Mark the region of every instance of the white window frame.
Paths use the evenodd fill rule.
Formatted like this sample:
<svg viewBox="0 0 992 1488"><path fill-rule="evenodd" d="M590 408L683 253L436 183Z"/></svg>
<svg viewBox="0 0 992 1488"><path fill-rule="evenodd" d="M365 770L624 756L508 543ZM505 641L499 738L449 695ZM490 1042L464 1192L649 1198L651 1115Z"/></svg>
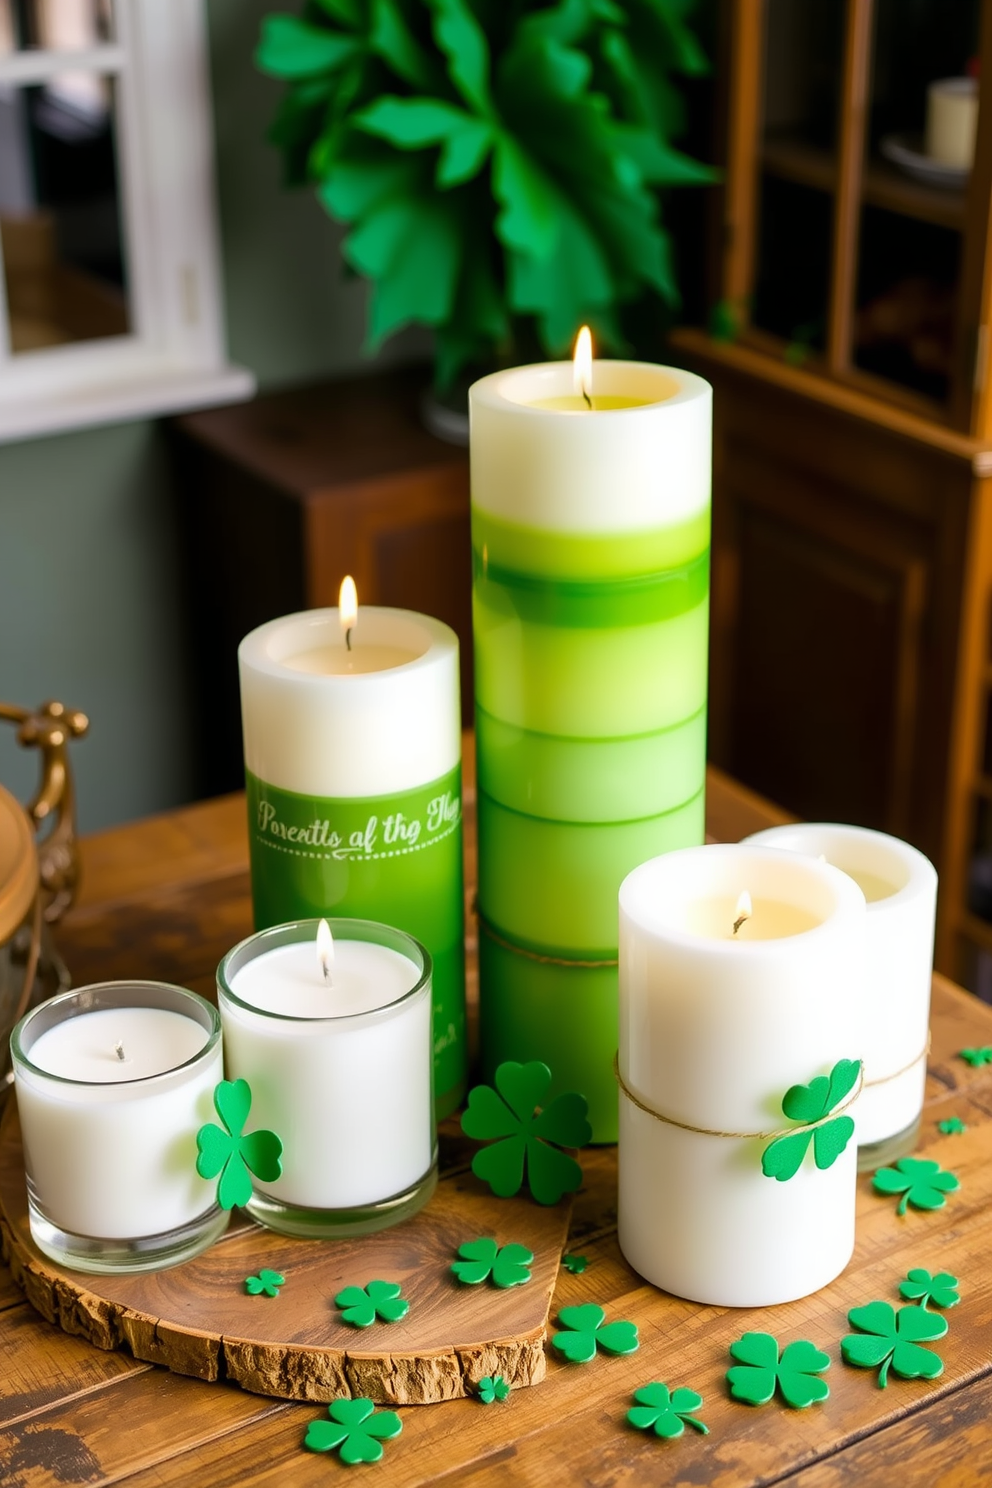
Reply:
<svg viewBox="0 0 992 1488"><path fill-rule="evenodd" d="M3 276L0 272L0 442L96 424L180 411L250 397L255 387L253 374L226 361L213 173L212 127L203 0L114 0L115 41L82 51L19 51L0 57L0 83L41 83L63 72L96 71L114 78L118 184L131 332L124 335L11 354Z"/></svg>

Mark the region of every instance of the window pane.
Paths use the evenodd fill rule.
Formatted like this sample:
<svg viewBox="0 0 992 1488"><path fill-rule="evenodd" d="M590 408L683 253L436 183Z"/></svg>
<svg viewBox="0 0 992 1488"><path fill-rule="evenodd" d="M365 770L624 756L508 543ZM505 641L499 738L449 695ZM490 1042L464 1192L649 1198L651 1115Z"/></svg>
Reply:
<svg viewBox="0 0 992 1488"><path fill-rule="evenodd" d="M113 39L112 7L111 0L0 0L0 56L16 48L41 48L53 50L77 50L89 48Z"/></svg>
<svg viewBox="0 0 992 1488"><path fill-rule="evenodd" d="M17 352L125 334L130 329L115 140L113 81L95 73L64 73L43 86L0 88L0 239L3 253L11 350Z"/></svg>

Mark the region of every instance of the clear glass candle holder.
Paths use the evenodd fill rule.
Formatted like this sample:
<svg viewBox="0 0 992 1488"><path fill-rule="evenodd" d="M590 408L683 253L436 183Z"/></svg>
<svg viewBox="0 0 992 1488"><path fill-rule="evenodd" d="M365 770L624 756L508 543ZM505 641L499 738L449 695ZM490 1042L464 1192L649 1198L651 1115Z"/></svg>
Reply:
<svg viewBox="0 0 992 1488"><path fill-rule="evenodd" d="M426 948L406 933L369 920L330 919L335 950L328 978L322 976L316 948L317 919L305 920L265 929L237 945L219 964L217 982L229 1080L244 1078L253 1092L249 1128L273 1130L282 1142L282 1174L272 1183L253 1178L253 1196L246 1208L258 1222L284 1234L305 1238L330 1238L374 1232L409 1218L429 1200L437 1181L437 1144L433 1115L432 962Z"/></svg>
<svg viewBox="0 0 992 1488"><path fill-rule="evenodd" d="M66 992L36 1007L19 1022L11 1036L11 1051L24 1153L30 1228L34 1242L45 1255L75 1270L94 1273L149 1271L177 1264L205 1250L225 1229L230 1215L216 1203L215 1187L196 1173L198 1129L213 1116L212 1092L223 1076L220 1020L215 1009L194 993L175 986L147 981L103 983Z"/></svg>

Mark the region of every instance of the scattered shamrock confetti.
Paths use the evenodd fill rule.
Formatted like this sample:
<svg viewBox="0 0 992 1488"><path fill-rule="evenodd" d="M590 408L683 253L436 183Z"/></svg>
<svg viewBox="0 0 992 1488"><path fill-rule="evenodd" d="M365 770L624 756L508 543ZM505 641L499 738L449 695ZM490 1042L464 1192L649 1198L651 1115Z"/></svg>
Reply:
<svg viewBox="0 0 992 1488"><path fill-rule="evenodd" d="M819 1376L831 1366L829 1356L818 1349L810 1341L800 1340L788 1344L780 1354L777 1340L767 1333L748 1332L730 1346L730 1354L740 1362L726 1373L732 1397L754 1405L763 1405L772 1400L777 1387L789 1407L802 1409L829 1397L829 1385Z"/></svg>
<svg viewBox="0 0 992 1488"><path fill-rule="evenodd" d="M842 1356L847 1363L862 1368L879 1368L878 1386L887 1387L889 1368L904 1378L934 1379L943 1372L943 1360L920 1344L944 1337L948 1330L946 1318L920 1307L909 1305L900 1308L897 1314L889 1302L875 1301L867 1305L852 1309L848 1315L849 1323L862 1331L844 1337L841 1341Z"/></svg>
<svg viewBox="0 0 992 1488"><path fill-rule="evenodd" d="M223 1129L212 1123L201 1126L196 1137L198 1152L196 1171L203 1178L209 1180L221 1174L217 1189L217 1203L225 1209L246 1205L252 1194L251 1173L264 1182L274 1182L282 1173L282 1144L280 1138L270 1131L260 1130L244 1135L243 1129L251 1107L251 1089L244 1079L221 1081L213 1092L214 1105L224 1125Z"/></svg>
<svg viewBox="0 0 992 1488"><path fill-rule="evenodd" d="M553 1338L553 1346L571 1362L588 1362L594 1357L599 1346L610 1354L620 1355L632 1353L639 1347L638 1330L634 1323L624 1320L616 1320L604 1325L605 1311L595 1303L562 1308L557 1316L561 1330Z"/></svg>
<svg viewBox="0 0 992 1488"><path fill-rule="evenodd" d="M660 1382L652 1382L634 1392L635 1405L628 1410L626 1419L631 1425L643 1430L653 1430L656 1435L666 1438L674 1438L682 1435L686 1423L702 1434L709 1434L709 1428L691 1413L702 1405L702 1397L691 1389L677 1388L670 1394L668 1385Z"/></svg>
<svg viewBox="0 0 992 1488"><path fill-rule="evenodd" d="M957 1134L961 1134L967 1131L967 1126L960 1117L953 1116L942 1120L938 1124L938 1129L943 1135Z"/></svg>
<svg viewBox="0 0 992 1488"><path fill-rule="evenodd" d="M587 1268L589 1263L587 1257L582 1255L564 1254L562 1257L562 1263L567 1271L572 1274L581 1275Z"/></svg>
<svg viewBox="0 0 992 1488"><path fill-rule="evenodd" d="M357 1328L364 1328L373 1324L377 1316L384 1321L393 1322L401 1320L409 1310L409 1302L401 1296L401 1285L381 1280L371 1280L364 1288L349 1285L335 1296L335 1304L342 1309L342 1322Z"/></svg>
<svg viewBox="0 0 992 1488"><path fill-rule="evenodd" d="M501 1375L487 1376L479 1380L477 1390L479 1400L485 1404L490 1404L496 1401L504 1401L510 1393L510 1387Z"/></svg>
<svg viewBox="0 0 992 1488"><path fill-rule="evenodd" d="M494 1079L495 1089L483 1084L471 1089L461 1123L463 1133L475 1139L499 1139L475 1153L471 1170L501 1198L516 1195L526 1178L533 1199L547 1206L579 1188L583 1170L561 1147L581 1147L592 1139L585 1098L573 1092L559 1094L545 1109L540 1107L553 1079L548 1066L538 1061L522 1064L509 1061L498 1066Z"/></svg>
<svg viewBox="0 0 992 1488"><path fill-rule="evenodd" d="M941 1309L956 1306L960 1301L957 1278L949 1273L940 1272L932 1276L926 1269L914 1268L908 1272L907 1277L900 1285L900 1293L905 1299L918 1300L923 1310L927 1310L928 1300Z"/></svg>
<svg viewBox="0 0 992 1488"><path fill-rule="evenodd" d="M531 1280L530 1266L534 1259L533 1253L524 1246L512 1242L500 1248L494 1238L482 1238L464 1243L458 1249L459 1260L452 1263L451 1269L463 1284L476 1285L490 1277L494 1285L500 1288L508 1288L527 1283Z"/></svg>
<svg viewBox="0 0 992 1488"><path fill-rule="evenodd" d="M782 1101L782 1110L789 1119L801 1124L798 1128L774 1139L763 1151L762 1170L765 1175L786 1182L797 1174L812 1140L815 1164L821 1170L828 1169L844 1151L854 1131L854 1120L845 1113L820 1125L812 1125L821 1121L850 1094L858 1080L861 1068L860 1061L842 1059L835 1064L829 1076L817 1076L807 1085L798 1084L789 1088Z"/></svg>
<svg viewBox="0 0 992 1488"><path fill-rule="evenodd" d="M342 1398L331 1402L328 1407L329 1420L315 1420L309 1424L304 1443L305 1448L315 1452L327 1452L339 1447L341 1460L349 1465L380 1460L383 1454L381 1441L393 1439L402 1432L402 1422L394 1411L377 1411L372 1400L362 1397L352 1399Z"/></svg>
<svg viewBox="0 0 992 1488"><path fill-rule="evenodd" d="M992 1063L992 1044L980 1047L966 1048L959 1051L959 1057L973 1067L979 1067Z"/></svg>
<svg viewBox="0 0 992 1488"><path fill-rule="evenodd" d="M246 1277L244 1281L245 1291L251 1295L258 1295L262 1294L274 1298L278 1297L280 1289L285 1283L285 1277L281 1274L267 1268L261 1268L258 1274Z"/></svg>
<svg viewBox="0 0 992 1488"><path fill-rule="evenodd" d="M902 1194L896 1213L904 1216L908 1204L919 1210L934 1210L944 1206L946 1194L957 1190L960 1186L958 1178L950 1171L942 1170L936 1161L906 1157L898 1160L894 1168L883 1168L874 1173L873 1184L878 1192L889 1194Z"/></svg>

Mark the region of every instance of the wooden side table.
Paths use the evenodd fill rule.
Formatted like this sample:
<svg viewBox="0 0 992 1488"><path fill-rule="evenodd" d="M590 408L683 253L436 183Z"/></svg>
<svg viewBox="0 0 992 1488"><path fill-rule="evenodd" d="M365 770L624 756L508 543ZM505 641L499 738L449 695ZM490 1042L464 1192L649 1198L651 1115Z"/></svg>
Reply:
<svg viewBox="0 0 992 1488"><path fill-rule="evenodd" d="M219 794L243 785L237 643L252 628L279 615L311 607L336 605L341 577L353 574L361 602L409 608L436 616L455 628L462 646L462 714L468 722L473 708L468 452L441 442L421 427L417 402L431 375L426 367L413 367L271 393L244 404L187 415L172 422L169 430L177 468L191 683L198 721L195 787L202 797Z"/></svg>

